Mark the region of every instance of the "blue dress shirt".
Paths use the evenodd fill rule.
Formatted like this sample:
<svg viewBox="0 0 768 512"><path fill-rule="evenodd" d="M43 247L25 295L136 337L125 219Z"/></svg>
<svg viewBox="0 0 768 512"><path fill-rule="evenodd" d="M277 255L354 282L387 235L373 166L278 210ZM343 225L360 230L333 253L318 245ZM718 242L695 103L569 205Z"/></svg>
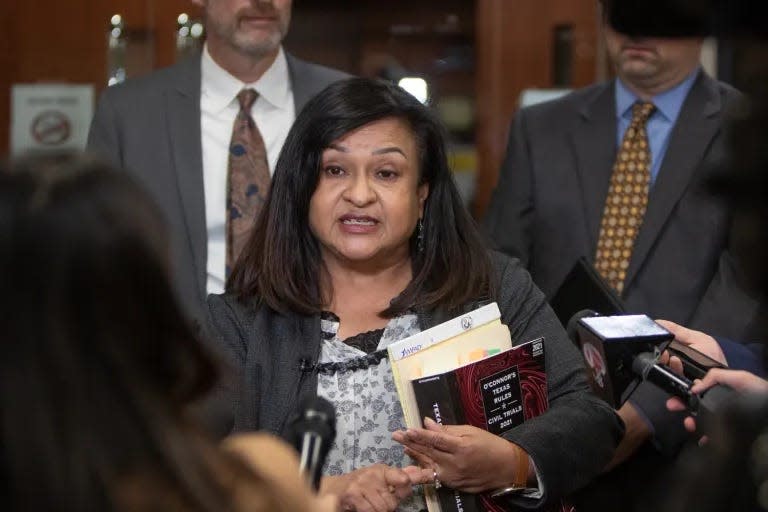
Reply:
<svg viewBox="0 0 768 512"><path fill-rule="evenodd" d="M670 135L686 98L701 69L697 68L678 85L653 97L652 101L656 109L647 122L646 129L649 141L651 157L651 184L655 183L659 170L668 146ZM616 111L618 115L617 132L617 147L619 147L632 118L632 104L641 99L632 92L617 77L615 85Z"/></svg>

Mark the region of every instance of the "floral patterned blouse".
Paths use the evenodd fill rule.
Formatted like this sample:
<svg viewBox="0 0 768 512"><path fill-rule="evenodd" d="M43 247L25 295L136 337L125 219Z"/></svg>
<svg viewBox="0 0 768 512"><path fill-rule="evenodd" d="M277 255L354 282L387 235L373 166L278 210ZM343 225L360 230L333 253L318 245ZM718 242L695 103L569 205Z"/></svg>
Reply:
<svg viewBox="0 0 768 512"><path fill-rule="evenodd" d="M391 319L385 328L352 336L343 341L338 338L339 319L333 313L324 313L321 318L322 342L318 380L318 394L333 403L337 411L337 434L324 468L324 474L338 475L378 463L386 464L395 467L403 467L414 463L404 453L402 446L391 439L391 432L405 428L403 414L385 349L390 344L420 332L417 315L410 313ZM398 510L405 512L417 512L426 508L421 485L414 489L414 496L400 503Z"/></svg>

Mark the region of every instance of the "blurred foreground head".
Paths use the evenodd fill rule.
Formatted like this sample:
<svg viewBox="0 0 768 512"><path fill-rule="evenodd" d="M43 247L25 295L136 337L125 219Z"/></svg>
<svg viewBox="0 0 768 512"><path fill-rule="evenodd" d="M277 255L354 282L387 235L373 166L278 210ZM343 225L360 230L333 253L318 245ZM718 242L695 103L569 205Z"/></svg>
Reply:
<svg viewBox="0 0 768 512"><path fill-rule="evenodd" d="M768 208L768 65L756 75L750 91L750 98L731 126L729 143L731 150L728 172L719 177L712 185L713 192L722 196L733 205L734 218L733 246L736 254L755 290L760 293L764 304L768 299ZM768 60L768 44L761 55ZM764 333L768 339L768 328Z"/></svg>
<svg viewBox="0 0 768 512"><path fill-rule="evenodd" d="M0 333L4 351L0 364L0 480L11 499L10 510L114 510L115 496L138 480L152 481L156 491L174 481L176 499L197 502L210 486L184 494L197 470L195 456L180 449L184 444L185 406L208 390L215 380L214 367L177 307L167 276L166 236L156 207L125 174L114 172L103 163L81 156L65 154L50 156L32 156L4 166L0 171Z"/></svg>

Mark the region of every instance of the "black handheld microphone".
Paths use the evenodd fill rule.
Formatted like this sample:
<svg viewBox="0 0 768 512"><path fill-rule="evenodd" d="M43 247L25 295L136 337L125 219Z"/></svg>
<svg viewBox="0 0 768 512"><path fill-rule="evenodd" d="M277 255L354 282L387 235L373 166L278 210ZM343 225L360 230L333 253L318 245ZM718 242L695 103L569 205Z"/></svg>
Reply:
<svg viewBox="0 0 768 512"><path fill-rule="evenodd" d="M685 377L676 374L669 368L663 365L657 364L655 355L649 352L645 352L637 355L632 362L632 369L634 373L665 391L684 400L686 404L690 406L695 397L689 390L693 383Z"/></svg>
<svg viewBox="0 0 768 512"><path fill-rule="evenodd" d="M692 414L707 416L715 411L728 400L733 398L733 390L727 386L718 384L698 395L691 392L692 381L682 376L676 374L666 366L658 364L653 354L646 352L637 355L632 363L632 370L644 380L648 380L665 391L682 399Z"/></svg>
<svg viewBox="0 0 768 512"><path fill-rule="evenodd" d="M311 396L302 401L298 410L298 414L292 422L289 429L289 436L300 457L300 470L309 480L314 490L318 491L323 465L336 435L336 422L335 409L329 401L319 396Z"/></svg>

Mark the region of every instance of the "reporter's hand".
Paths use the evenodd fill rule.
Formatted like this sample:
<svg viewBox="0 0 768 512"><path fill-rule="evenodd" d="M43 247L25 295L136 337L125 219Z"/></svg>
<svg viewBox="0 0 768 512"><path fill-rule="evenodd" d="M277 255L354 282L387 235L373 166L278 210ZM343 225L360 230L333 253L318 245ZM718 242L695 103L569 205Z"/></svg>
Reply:
<svg viewBox="0 0 768 512"><path fill-rule="evenodd" d="M317 495L310 489L306 479L300 475L298 458L293 448L280 439L266 433L244 433L231 436L222 441L222 449L237 456L247 464L257 476L267 482L268 489L283 506L275 512L283 512L301 510L324 512L335 512L339 509L338 499L331 495ZM253 506L252 488L248 484L234 490L236 503L244 503L239 509L247 509ZM263 492L259 486L259 492Z"/></svg>
<svg viewBox="0 0 768 512"><path fill-rule="evenodd" d="M684 368L682 360L679 357L671 355L670 350L664 350L660 356L658 361L660 364L668 366L673 372L680 376L684 376Z"/></svg>
<svg viewBox="0 0 768 512"><path fill-rule="evenodd" d="M321 492L338 496L343 511L371 512L392 512L396 510L400 501L412 495L412 485L432 482L432 471L411 466L403 469L395 468L382 464L375 464L343 475L324 477L321 486Z"/></svg>
<svg viewBox="0 0 768 512"><path fill-rule="evenodd" d="M694 381L691 391L698 394L710 388L716 384L721 384L726 385L735 390L741 392L764 393L768 393L768 381L746 371L715 368L708 371L703 379Z"/></svg>
<svg viewBox="0 0 768 512"><path fill-rule="evenodd" d="M517 467L517 456L527 456L523 450L505 439L478 428L466 425L440 425L428 418L424 420L426 429L410 429L393 433L393 439L405 446L405 452L424 467L435 471L441 483L453 488L468 492L476 493L509 486L515 479L515 471ZM534 474L529 465L529 478Z"/></svg>
<svg viewBox="0 0 768 512"><path fill-rule="evenodd" d="M672 397L667 400L666 404L666 408L670 411L676 412L683 411L687 410L687 406L680 399L676 397ZM683 421L684 426L687 431L692 433L696 431L696 426L695 419L691 416L686 416Z"/></svg>
<svg viewBox="0 0 768 512"><path fill-rule="evenodd" d="M672 333L677 341L694 349L722 364L727 365L727 360L718 342L712 337L702 332L687 328L670 321L661 319L655 321L660 325Z"/></svg>
<svg viewBox="0 0 768 512"><path fill-rule="evenodd" d="M728 386L737 391L743 392L764 393L768 393L768 381L746 371L715 368L708 371L702 380L695 380L691 390L694 393L698 394L703 392L717 384L722 384ZM685 405L679 398L670 398L666 404L668 410L673 411L683 411L687 409ZM690 432L694 432L696 428L695 418L689 416L685 418L684 423L685 428Z"/></svg>

